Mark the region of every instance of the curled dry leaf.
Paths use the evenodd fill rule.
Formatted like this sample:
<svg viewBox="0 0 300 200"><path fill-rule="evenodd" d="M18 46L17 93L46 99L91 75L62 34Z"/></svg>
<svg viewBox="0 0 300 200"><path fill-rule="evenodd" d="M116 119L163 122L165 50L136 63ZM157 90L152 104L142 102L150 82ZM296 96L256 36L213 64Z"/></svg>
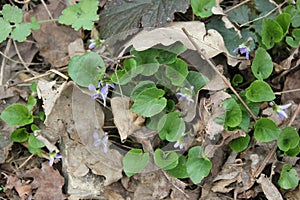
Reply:
<svg viewBox="0 0 300 200"><path fill-rule="evenodd" d="M17 176L13 174L13 175L8 176L7 181L5 187L9 188L7 189L11 189L15 188L19 196L22 200L24 200L31 194L32 190L32 186L28 184L24 181L22 182Z"/></svg>
<svg viewBox="0 0 300 200"><path fill-rule="evenodd" d="M266 196L267 199L270 200L283 200L283 199L279 191L269 179L263 174L262 173L258 180L257 181L261 186L263 191Z"/></svg>
<svg viewBox="0 0 300 200"><path fill-rule="evenodd" d="M111 100L111 105L112 111L114 118L114 122L118 130L119 136L120 134L121 141L125 141L128 136L132 134L136 131L141 128L141 127L145 121L146 120L142 117L134 113L130 110L130 98L123 96L125 97L113 97Z"/></svg>
<svg viewBox="0 0 300 200"><path fill-rule="evenodd" d="M62 187L64 184L64 178L60 175L59 171L55 170L50 166L48 162L44 162L43 164L42 162L42 168L35 168L27 171L23 173L17 174L19 177L24 178L33 178L33 182L30 184L33 189L37 189L35 194L33 195L35 199L42 199L46 200L59 199L64 199L66 198L64 194L62 192Z"/></svg>

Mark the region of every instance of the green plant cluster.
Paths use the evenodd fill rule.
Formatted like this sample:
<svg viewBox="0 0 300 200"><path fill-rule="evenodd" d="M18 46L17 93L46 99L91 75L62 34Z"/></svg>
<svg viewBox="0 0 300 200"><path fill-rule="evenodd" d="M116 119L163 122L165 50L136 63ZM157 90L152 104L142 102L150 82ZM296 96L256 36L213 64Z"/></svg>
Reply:
<svg viewBox="0 0 300 200"><path fill-rule="evenodd" d="M144 51L130 50L130 57L124 60L120 68L111 74L108 73L103 59L96 53L90 52L71 58L68 68L68 74L76 84L83 87L96 86L100 83L113 83L121 87L116 86L115 91L130 97L133 102L131 110L145 118L147 128L157 131L161 142L184 146L184 140L189 134L179 106L193 104L198 91L209 81L204 75L196 71L189 70L187 63L179 57L186 49L179 41L169 46L158 45ZM240 129L246 132L246 136L231 141L229 145L233 151L240 152L248 147L251 137L260 142L270 142L276 140L279 151L277 155L282 156L296 157L300 152L300 142L299 135L295 129L289 126L282 128L278 127L271 119L264 117L259 117L259 103L268 102L275 100L275 95L272 89L266 81L271 75L274 67L272 58L275 51L286 46L297 48L300 42L300 1L297 0L295 5L290 4L284 8L282 13L268 14L268 10L275 8L267 1L255 0L254 8L243 5L228 13L228 18L240 26L240 33L245 38L251 36L254 40L247 49L256 51L250 68L255 80L243 91L239 95L251 111L258 119L254 120L249 112L234 94L222 103L225 113L215 119L216 122L223 125L225 130L236 130ZM157 166L177 178L190 178L194 184L200 183L209 173L212 167L211 161L205 156L203 147L195 146L187 150L187 155L180 155L175 148L167 151L160 146L150 152L135 148L128 151L123 160L124 171L127 176L131 176L142 171L147 165L152 157ZM33 109L37 100L31 96L28 100L27 106L20 104L14 104L8 107L1 113L0 118L11 126L20 126L11 135L11 140L15 142L28 142L28 148L31 153L41 156L41 149L45 145L36 138L33 132L39 129L34 123L34 119L42 117L33 115ZM35 18L31 18L31 23L22 22L23 15L21 10L15 6L4 5L0 17L0 42L5 41L10 34L12 38L22 43L31 32L40 28L40 23ZM77 4L68 6L57 21L61 24L70 25L76 30L80 29L91 30L95 21L99 19L97 14L98 6L98 0L82 0ZM231 51L241 44L240 40L217 19L212 19L206 26L218 30L223 36L227 48ZM289 189L297 186L299 178L295 169L289 164L284 164L278 183L283 189ZM201 18L206 18L213 15L212 9L216 4L216 0L191 0L191 6L195 15ZM244 81L242 76L236 74L232 80L232 85L237 86Z"/></svg>

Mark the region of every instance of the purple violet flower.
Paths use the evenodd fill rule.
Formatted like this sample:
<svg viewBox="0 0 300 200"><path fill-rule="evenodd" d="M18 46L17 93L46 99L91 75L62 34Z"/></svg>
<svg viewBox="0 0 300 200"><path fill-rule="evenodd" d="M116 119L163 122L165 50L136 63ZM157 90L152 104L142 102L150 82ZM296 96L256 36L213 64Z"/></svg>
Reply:
<svg viewBox="0 0 300 200"><path fill-rule="evenodd" d="M278 114L281 119L282 119L286 118L287 120L288 116L286 112L285 112L287 108L288 108L292 105L290 102L289 104L281 105L275 105L273 106L273 110Z"/></svg>
<svg viewBox="0 0 300 200"><path fill-rule="evenodd" d="M100 89L95 89L97 88L93 85L91 83L88 87L89 90L95 93L91 96L94 100L95 99L99 98L103 100L103 104L105 108L106 104L106 100L108 93L109 85L112 88L114 88L114 84L112 83L113 84L108 84L106 83L102 84L100 81L98 84L98 88ZM100 90L101 85L104 85L103 86Z"/></svg>
<svg viewBox="0 0 300 200"><path fill-rule="evenodd" d="M107 146L108 138L108 134L106 131L105 134L100 140L98 133L94 132L93 135L95 142L94 140L93 146L96 146L94 147L101 145L101 144L103 145L103 149L106 154L108 151L108 144Z"/></svg>
<svg viewBox="0 0 300 200"><path fill-rule="evenodd" d="M192 99L193 89L194 91L194 86L191 86L190 89L185 88L184 87L183 92L180 92L176 93L176 97L177 96L179 101L187 101L187 103L188 107L191 102L194 103L194 100Z"/></svg>
<svg viewBox="0 0 300 200"><path fill-rule="evenodd" d="M49 166L52 166L54 162L55 159L57 159L57 161L61 161L59 160L63 157L61 155L55 152L51 152L50 154L49 152L49 158L50 156L49 162Z"/></svg>
<svg viewBox="0 0 300 200"><path fill-rule="evenodd" d="M239 52L241 54L245 54L247 60L249 60L250 59L249 54L250 50L249 43L252 39L253 41L252 37L248 37L247 41L238 46L237 48L233 50L233 53L237 53Z"/></svg>
<svg viewBox="0 0 300 200"><path fill-rule="evenodd" d="M90 39L89 41L90 43L88 47L90 50L95 48L96 46L96 41L94 39Z"/></svg>

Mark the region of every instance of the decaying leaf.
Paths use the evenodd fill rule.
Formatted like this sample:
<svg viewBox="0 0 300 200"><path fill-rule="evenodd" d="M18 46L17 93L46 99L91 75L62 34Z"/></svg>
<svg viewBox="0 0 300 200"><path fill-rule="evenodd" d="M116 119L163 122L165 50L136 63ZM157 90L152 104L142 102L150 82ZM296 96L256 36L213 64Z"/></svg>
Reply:
<svg viewBox="0 0 300 200"><path fill-rule="evenodd" d="M224 43L222 36L216 31L212 29L206 30L204 23L197 21L192 22L174 22L170 24L170 26L162 28L158 28L150 31L144 30L137 34L137 35L127 42L125 49L132 45L136 50L141 51L152 47L158 44L162 44L168 46L178 41L185 45L186 48L192 50L196 50L192 44L182 30L184 27L192 37L199 47L201 47L201 51L207 58L211 58L223 52L225 55L229 55ZM228 64L234 66L238 63L238 60L228 56L227 59ZM189 61L188 57L186 60ZM120 53L123 54L124 52ZM144 39L147 38L147 40Z"/></svg>
<svg viewBox="0 0 300 200"><path fill-rule="evenodd" d="M25 182L26 181L22 181L15 175L12 175L8 176L6 185L4 186L8 188L9 189L13 189L14 187L19 196L22 200L24 200L31 194L32 190L32 186Z"/></svg>
<svg viewBox="0 0 300 200"><path fill-rule="evenodd" d="M75 40L80 37L79 32L75 32L71 27L58 25L57 23L42 23L39 30L32 31L33 38L38 42L39 46L40 54L51 64L55 67L59 67L67 65L69 60L68 51L68 45ZM39 4L36 8L28 13L24 17L26 22L30 22L31 17L35 17L39 21L50 19L48 13L43 4ZM51 0L47 7L51 14L53 18L58 18L61 14L62 10L67 6L63 2L59 1Z"/></svg>
<svg viewBox="0 0 300 200"><path fill-rule="evenodd" d="M10 135L11 131L1 130L0 135L0 164L4 163L7 157L13 143L10 139Z"/></svg>
<svg viewBox="0 0 300 200"><path fill-rule="evenodd" d="M188 9L189 5L189 0L175 0L171 1L167 0L163 0L159 1L155 0L142 0L136 1L116 0L114 1L110 1L105 5L104 9L100 14L100 25L101 35L106 38L112 35L115 35L122 32L138 28L140 23L144 27L161 27L172 21L174 17L173 14L175 12L184 12Z"/></svg>
<svg viewBox="0 0 300 200"><path fill-rule="evenodd" d="M278 190L270 180L263 174L262 173L257 181L261 186L263 191L266 196L267 199L270 200L283 200L283 199L279 191Z"/></svg>
<svg viewBox="0 0 300 200"><path fill-rule="evenodd" d="M111 100L111 105L112 111L114 118L114 122L118 130L119 136L120 134L121 141L125 141L128 136L132 134L139 129L140 129L143 124L145 120L144 118L134 113L130 110L130 98L123 96L125 97L113 97Z"/></svg>
<svg viewBox="0 0 300 200"><path fill-rule="evenodd" d="M60 175L58 171L53 169L49 164L48 162L44 162L43 164L42 162L42 168L35 168L27 171L23 173L18 174L19 177L26 178L33 178L33 182L30 184L33 189L37 189L35 195L34 193L34 198L37 199L43 199L47 200L58 199L64 199L66 198L64 194L62 192L62 187L64 184L64 178Z"/></svg>

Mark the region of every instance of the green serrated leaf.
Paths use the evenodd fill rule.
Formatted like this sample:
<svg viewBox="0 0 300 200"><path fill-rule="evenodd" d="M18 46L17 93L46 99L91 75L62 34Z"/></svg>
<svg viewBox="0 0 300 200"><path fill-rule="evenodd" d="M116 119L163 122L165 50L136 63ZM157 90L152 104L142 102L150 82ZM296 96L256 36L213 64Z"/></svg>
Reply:
<svg viewBox="0 0 300 200"><path fill-rule="evenodd" d="M239 125L241 123L242 119L242 112L239 105L237 103L234 98L229 98L225 100L224 101L222 107L226 112L225 113L225 117L224 126L227 127L227 126L231 127L235 127Z"/></svg>
<svg viewBox="0 0 300 200"><path fill-rule="evenodd" d="M8 4L5 4L2 9L2 14L4 19L12 23L20 23L22 22L23 14L21 9L20 9L16 6L12 6Z"/></svg>
<svg viewBox="0 0 300 200"><path fill-rule="evenodd" d="M32 31L33 30L39 30L40 29L40 25L37 21L35 17L31 17L31 23L30 23Z"/></svg>
<svg viewBox="0 0 300 200"><path fill-rule="evenodd" d="M274 140L277 139L280 133L280 130L278 126L271 120L267 118L261 118L255 123L254 128L254 136L256 139L257 140L261 142L269 142Z"/></svg>
<svg viewBox="0 0 300 200"><path fill-rule="evenodd" d="M98 0L82 0L77 4L69 6L64 10L63 9L62 14L59 18L59 23L67 25L71 25L76 31L82 28L86 30L92 30L95 21L99 19L99 16L97 15L98 5Z"/></svg>
<svg viewBox="0 0 300 200"><path fill-rule="evenodd" d="M246 89L246 94L247 99L253 102L258 102L271 101L275 99L275 95L270 86L265 82L261 80L257 80L253 82L252 82L250 86Z"/></svg>
<svg viewBox="0 0 300 200"><path fill-rule="evenodd" d="M299 136L297 131L293 127L287 126L281 131L279 135L277 144L280 150L285 151L289 151L287 150L293 149L297 147L299 143Z"/></svg>
<svg viewBox="0 0 300 200"><path fill-rule="evenodd" d="M284 164L284 165L281 172L280 177L278 181L278 185L279 184L281 188L286 189L286 190L289 189L296 187L298 185L299 179L297 171L294 168L293 169L291 164Z"/></svg>
<svg viewBox="0 0 300 200"><path fill-rule="evenodd" d="M150 76L154 74L158 71L159 65L157 58L159 54L159 53L158 49L152 48L142 51L137 51L133 49L131 50L131 54L135 56L136 63L136 67L140 70L142 70L141 73L142 75L146 76Z"/></svg>
<svg viewBox="0 0 300 200"><path fill-rule="evenodd" d="M147 89L146 89L137 96L135 101L131 108L132 111L137 113L145 117L150 117L155 115L159 113L166 107L167 101L165 97L162 96L165 94L164 90L159 89L155 88L149 88Z"/></svg>
<svg viewBox="0 0 300 200"><path fill-rule="evenodd" d="M130 96L132 100L133 99L135 102L136 97L142 92L146 89L151 88L155 88L156 86L154 82L152 81L141 81L141 83L140 81L133 90Z"/></svg>
<svg viewBox="0 0 300 200"><path fill-rule="evenodd" d="M188 66L186 62L181 59L177 58L177 60L173 63L166 66L166 73L167 77L171 80L172 84L176 86L180 86L183 83L186 78L188 74L188 70L187 66Z"/></svg>
<svg viewBox="0 0 300 200"><path fill-rule="evenodd" d="M31 33L31 25L27 23L20 23L22 24L18 24L14 25L17 26L12 30L11 35L13 39L19 42L22 42L26 40L27 36L29 36Z"/></svg>
<svg viewBox="0 0 300 200"><path fill-rule="evenodd" d="M149 152L142 153L144 152L140 149L131 149L131 150L127 152L123 159L123 166L125 174L129 177L139 172L144 168L145 168L149 161Z"/></svg>
<svg viewBox="0 0 300 200"><path fill-rule="evenodd" d="M236 152L241 152L245 150L248 146L251 138L250 137L247 133L245 137L240 137L229 142L229 145L232 150Z"/></svg>
<svg viewBox="0 0 300 200"><path fill-rule="evenodd" d="M1 26L0 33L0 43L4 41L9 35L12 29L10 23L5 20L2 18L0 18L0 28Z"/></svg>
<svg viewBox="0 0 300 200"><path fill-rule="evenodd" d="M275 20L267 18L266 17L263 21L262 28L262 34L261 32L262 39L262 43L267 47L265 48L269 49L273 47L275 43L277 43L281 41L283 37L283 30L279 23Z"/></svg>
<svg viewBox="0 0 300 200"><path fill-rule="evenodd" d="M93 52L89 52L79 56L73 56L69 62L68 69L68 73L71 78L75 82L79 85L85 87L87 87L89 84L98 85L99 77L105 73L105 64L102 58L97 53ZM99 65L101 68L101 70L98 69Z"/></svg>
<svg viewBox="0 0 300 200"><path fill-rule="evenodd" d="M217 5L215 0L191 0L191 6L193 11L195 15L201 17L201 18L205 18L211 16L212 14L212 8Z"/></svg>
<svg viewBox="0 0 300 200"><path fill-rule="evenodd" d="M196 184L200 183L203 179L204 177L208 176L212 167L212 165L211 161L206 158L203 158L202 155L202 151L199 146L195 146L189 150L187 162L186 164L187 168L187 172L190 178L194 184Z"/></svg>
<svg viewBox="0 0 300 200"><path fill-rule="evenodd" d="M268 78L271 74L273 70L273 65L271 56L268 53L264 48L259 47L257 50L256 50L254 59L252 63L251 68L253 74L257 79L262 80Z"/></svg>
<svg viewBox="0 0 300 200"><path fill-rule="evenodd" d="M182 136L185 131L185 124L182 118L181 117L181 113L179 112L172 112L165 115L159 120L157 128L158 130L159 135L162 140L167 140L171 142L174 142L178 140L178 138Z"/></svg>
<svg viewBox="0 0 300 200"><path fill-rule="evenodd" d="M172 169L176 167L178 163L178 156L176 152L167 152L167 153L162 150L158 148L158 149L155 150L154 155L154 161L157 166L161 168L161 169L168 170Z"/></svg>
<svg viewBox="0 0 300 200"><path fill-rule="evenodd" d="M1 113L0 118L8 124L8 125L13 126L21 126L33 123L33 117L29 112L26 106L21 104L13 104L9 106Z"/></svg>
<svg viewBox="0 0 300 200"><path fill-rule="evenodd" d="M25 128L21 128L17 129L11 133L10 140L14 142L24 142L28 140L29 134L26 130Z"/></svg>
<svg viewBox="0 0 300 200"><path fill-rule="evenodd" d="M172 169L166 171L172 176L178 178L187 178L188 176L186 166L186 160L185 156L180 156L178 160L178 163L176 167Z"/></svg>

